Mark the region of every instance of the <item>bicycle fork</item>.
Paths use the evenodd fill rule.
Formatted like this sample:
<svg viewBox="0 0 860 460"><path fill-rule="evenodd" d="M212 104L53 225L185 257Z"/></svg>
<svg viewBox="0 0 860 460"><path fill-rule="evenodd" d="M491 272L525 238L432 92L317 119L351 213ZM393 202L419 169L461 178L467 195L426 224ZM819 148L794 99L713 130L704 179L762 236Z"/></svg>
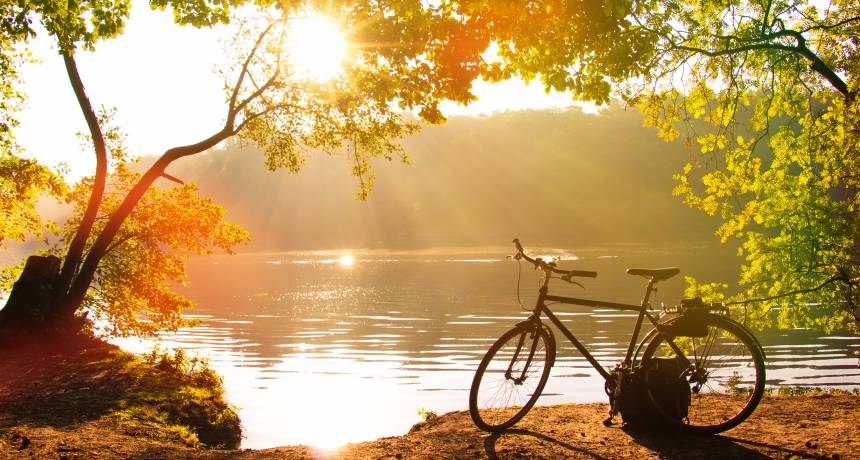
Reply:
<svg viewBox="0 0 860 460"><path fill-rule="evenodd" d="M531 332L525 332L520 335L518 343L513 356L505 373L506 379L513 380L515 385L521 385L525 381L529 366L530 366L534 357L537 345L536 335L537 335L540 329L541 325L537 322ZM528 357L525 362L519 376L515 377L512 376L514 365L517 361L527 335L532 339Z"/></svg>

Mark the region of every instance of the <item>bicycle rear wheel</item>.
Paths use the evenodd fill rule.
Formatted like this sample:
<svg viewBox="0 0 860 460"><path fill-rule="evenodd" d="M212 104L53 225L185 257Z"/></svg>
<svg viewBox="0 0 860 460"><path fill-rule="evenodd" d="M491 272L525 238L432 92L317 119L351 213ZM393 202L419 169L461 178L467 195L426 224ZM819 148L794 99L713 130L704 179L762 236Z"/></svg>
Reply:
<svg viewBox="0 0 860 460"><path fill-rule="evenodd" d="M551 336L539 322L521 324L506 333L492 345L477 369L471 388L469 402L470 414L476 426L483 430L494 432L505 430L515 424L532 408L547 382L555 355L555 343Z"/></svg>
<svg viewBox="0 0 860 460"><path fill-rule="evenodd" d="M705 434L714 434L733 428L746 419L754 410L762 398L765 385L765 367L763 355L757 343L750 333L741 325L724 317L708 314L701 318L705 328L691 336L680 334L671 339L692 365L685 369L681 376L690 386L691 396L687 416L679 422L664 413L666 418L690 431ZM668 343L666 335L659 332L648 345L643 354L642 364L647 367L650 359L662 356L670 358L678 356ZM648 394L655 406L662 412L654 394L648 387Z"/></svg>

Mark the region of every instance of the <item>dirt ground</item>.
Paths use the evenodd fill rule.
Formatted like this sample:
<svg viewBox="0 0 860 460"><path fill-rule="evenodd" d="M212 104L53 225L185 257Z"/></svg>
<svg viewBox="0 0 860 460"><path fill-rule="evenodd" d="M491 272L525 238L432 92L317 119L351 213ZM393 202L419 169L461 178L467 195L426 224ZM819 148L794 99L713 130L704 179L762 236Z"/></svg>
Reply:
<svg viewBox="0 0 860 460"><path fill-rule="evenodd" d="M332 452L293 446L262 450L202 450L185 447L176 436L145 426L129 424L113 415L112 400L118 381L102 371L85 371L75 359L60 355L37 358L0 354L0 458L71 459L103 459L124 458L147 459L265 459L288 458L396 459L479 458L520 459L545 458L688 458L692 459L767 458L860 458L860 396L829 394L765 398L752 416L740 426L721 435L704 437L676 433L667 435L632 433L618 426L605 427L601 422L608 411L605 404L565 405L535 408L511 430L497 436L476 430L466 411L446 414L415 426L408 434L345 446Z"/></svg>
<svg viewBox="0 0 860 460"><path fill-rule="evenodd" d="M409 435L348 446L338 455L343 458L390 458L399 454L404 458L491 458L520 459L589 458L593 459L648 458L728 459L733 458L860 458L860 397L847 395L793 397L769 397L763 400L757 411L739 427L717 436L699 436L679 434L660 435L629 432L618 426L605 427L602 423L608 409L606 404L566 405L535 408L512 430L499 435L490 435L476 430L467 412L451 413L414 428Z"/></svg>

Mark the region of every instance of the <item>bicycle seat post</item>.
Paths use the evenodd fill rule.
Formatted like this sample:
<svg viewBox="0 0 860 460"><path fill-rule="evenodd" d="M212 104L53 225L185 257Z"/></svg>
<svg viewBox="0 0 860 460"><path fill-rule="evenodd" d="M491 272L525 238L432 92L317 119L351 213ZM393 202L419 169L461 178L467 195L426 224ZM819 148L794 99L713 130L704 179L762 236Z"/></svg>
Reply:
<svg viewBox="0 0 860 460"><path fill-rule="evenodd" d="M651 293L657 290L654 286L656 282L654 277L649 277L648 285L647 285L645 294L641 304L642 308L648 308L649 304Z"/></svg>
<svg viewBox="0 0 860 460"><path fill-rule="evenodd" d="M624 367L628 368L632 367L633 361L633 352L636 341L638 338L643 322L646 313L644 312L648 309L651 293L657 289L654 286L658 280L656 276L646 276L649 281L641 305L642 308L637 318L625 358L623 363Z"/></svg>

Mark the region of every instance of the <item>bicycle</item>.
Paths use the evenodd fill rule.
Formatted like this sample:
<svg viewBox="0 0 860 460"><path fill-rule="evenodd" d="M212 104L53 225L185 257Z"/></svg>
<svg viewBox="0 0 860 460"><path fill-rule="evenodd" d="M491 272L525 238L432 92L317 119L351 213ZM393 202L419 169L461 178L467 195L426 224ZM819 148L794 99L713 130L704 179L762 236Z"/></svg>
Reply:
<svg viewBox="0 0 860 460"><path fill-rule="evenodd" d="M645 392L658 413L669 423L696 433L715 434L735 427L753 412L763 395L765 383L764 351L758 341L744 326L728 317L725 307L687 301L673 311L665 308L658 316L652 311L649 301L656 284L671 278L681 271L677 268L650 269L630 268L627 273L649 279L641 305L636 305L551 295L548 291L549 279L556 278L580 285L572 278L597 277L596 271L562 270L553 263L526 255L519 241L514 239L517 252L512 258L526 261L543 271L543 280L535 307L530 316L500 337L491 347L480 363L472 383L469 400L470 414L476 426L486 431L497 432L511 427L526 415L536 402L548 380L556 355L556 343L553 330L540 319L545 315L605 380L605 389L611 403L609 418L603 423L610 424L619 410L617 403L622 377L636 368L646 368L660 359L673 358L680 362L678 378L690 386L689 406L681 419L661 409L651 385L646 382ZM639 312L624 359L612 370L605 369L547 306L547 302ZM645 318L654 327L636 346Z"/></svg>

